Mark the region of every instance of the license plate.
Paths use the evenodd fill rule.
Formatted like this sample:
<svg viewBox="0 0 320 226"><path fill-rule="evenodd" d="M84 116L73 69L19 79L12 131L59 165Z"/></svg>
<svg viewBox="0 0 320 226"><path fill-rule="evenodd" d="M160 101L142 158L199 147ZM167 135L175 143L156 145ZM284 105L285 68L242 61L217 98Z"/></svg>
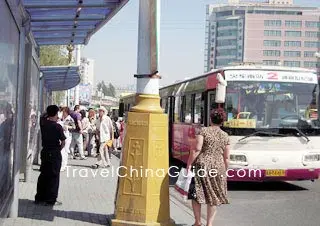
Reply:
<svg viewBox="0 0 320 226"><path fill-rule="evenodd" d="M277 170L279 169L275 169L273 170L266 170L265 172L265 176L272 177L281 177L286 176L286 174L285 170L279 170L281 169Z"/></svg>

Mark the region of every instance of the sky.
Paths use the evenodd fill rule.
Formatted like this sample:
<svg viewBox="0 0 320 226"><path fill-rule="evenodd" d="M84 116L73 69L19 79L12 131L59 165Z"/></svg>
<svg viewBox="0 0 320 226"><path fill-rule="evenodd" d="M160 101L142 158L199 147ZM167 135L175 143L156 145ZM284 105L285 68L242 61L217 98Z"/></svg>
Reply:
<svg viewBox="0 0 320 226"><path fill-rule="evenodd" d="M228 0L161 0L160 32L159 67L159 74L163 77L160 81L160 85L167 85L188 77L194 77L203 74L204 70L205 26L205 12L207 4L225 3ZM95 83L103 80L108 83L110 82L117 86L136 85L134 75L137 71L137 54L138 32L138 18L139 0L130 0L105 26L92 36L88 44L83 49L82 56L90 58L94 60ZM296 5L311 6L320 7L320 0L294 0Z"/></svg>

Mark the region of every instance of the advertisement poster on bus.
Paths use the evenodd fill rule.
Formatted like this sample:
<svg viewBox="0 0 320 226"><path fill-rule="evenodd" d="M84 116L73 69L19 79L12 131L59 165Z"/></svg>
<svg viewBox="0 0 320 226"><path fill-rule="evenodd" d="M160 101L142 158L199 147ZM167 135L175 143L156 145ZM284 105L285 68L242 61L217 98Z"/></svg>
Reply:
<svg viewBox="0 0 320 226"><path fill-rule="evenodd" d="M249 70L228 70L230 71L225 71L225 79L228 81L258 81L281 82L302 83L317 84L318 82L317 75L314 73L301 72L285 71L277 71Z"/></svg>
<svg viewBox="0 0 320 226"><path fill-rule="evenodd" d="M79 93L79 103L82 105L89 105L91 102L92 97L91 92L92 94L92 89L91 84L80 84L79 87L80 92Z"/></svg>

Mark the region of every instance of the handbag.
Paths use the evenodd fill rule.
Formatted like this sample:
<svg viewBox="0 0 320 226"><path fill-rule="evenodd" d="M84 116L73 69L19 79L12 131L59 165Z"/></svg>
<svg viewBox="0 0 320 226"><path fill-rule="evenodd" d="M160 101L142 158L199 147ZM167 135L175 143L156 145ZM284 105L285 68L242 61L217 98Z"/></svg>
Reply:
<svg viewBox="0 0 320 226"><path fill-rule="evenodd" d="M194 173L190 171L189 172L186 168L182 168L179 174L179 176L177 181L175 184L175 190L183 197L184 201L187 201L189 192L190 185L193 177L194 177Z"/></svg>
<svg viewBox="0 0 320 226"><path fill-rule="evenodd" d="M68 127L68 131L71 132L75 132L76 128L76 125L74 121L72 120L67 120L65 123L65 125Z"/></svg>
<svg viewBox="0 0 320 226"><path fill-rule="evenodd" d="M110 148L111 147L113 146L113 142L114 141L110 140L106 142L106 146Z"/></svg>

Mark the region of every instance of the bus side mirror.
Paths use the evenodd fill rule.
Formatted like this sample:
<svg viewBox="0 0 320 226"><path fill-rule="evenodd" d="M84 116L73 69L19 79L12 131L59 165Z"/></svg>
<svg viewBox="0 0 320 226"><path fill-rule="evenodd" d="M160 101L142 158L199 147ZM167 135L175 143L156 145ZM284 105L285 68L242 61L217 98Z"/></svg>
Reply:
<svg viewBox="0 0 320 226"><path fill-rule="evenodd" d="M119 117L123 117L124 113L124 103L120 103L119 106Z"/></svg>
<svg viewBox="0 0 320 226"><path fill-rule="evenodd" d="M218 83L216 88L216 92L215 101L217 103L225 103L226 91L227 82L224 80L223 76L219 73L218 72L217 77Z"/></svg>

